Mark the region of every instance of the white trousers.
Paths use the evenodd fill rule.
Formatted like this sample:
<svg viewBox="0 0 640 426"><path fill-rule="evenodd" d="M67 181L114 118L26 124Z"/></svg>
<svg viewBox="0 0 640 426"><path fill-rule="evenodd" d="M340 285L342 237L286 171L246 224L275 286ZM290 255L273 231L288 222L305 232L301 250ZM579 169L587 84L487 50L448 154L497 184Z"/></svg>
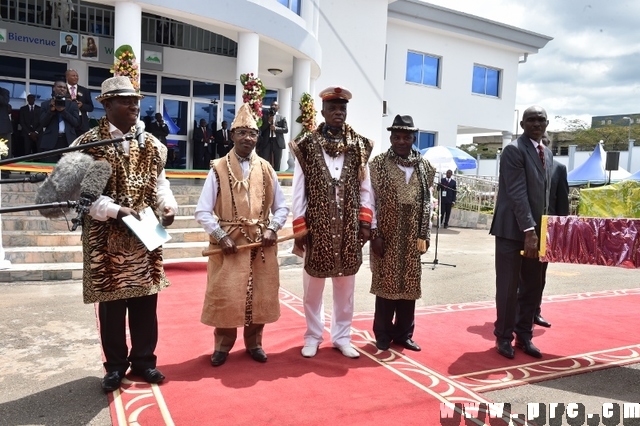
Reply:
<svg viewBox="0 0 640 426"><path fill-rule="evenodd" d="M351 327L354 310L354 299L355 275L331 278L333 286L333 306L331 324L331 340L334 346L343 346L351 343ZM304 293L303 300L307 329L304 335L305 345L319 345L323 340L323 334L325 322L324 313L323 292L326 278L313 277L303 270L303 283Z"/></svg>

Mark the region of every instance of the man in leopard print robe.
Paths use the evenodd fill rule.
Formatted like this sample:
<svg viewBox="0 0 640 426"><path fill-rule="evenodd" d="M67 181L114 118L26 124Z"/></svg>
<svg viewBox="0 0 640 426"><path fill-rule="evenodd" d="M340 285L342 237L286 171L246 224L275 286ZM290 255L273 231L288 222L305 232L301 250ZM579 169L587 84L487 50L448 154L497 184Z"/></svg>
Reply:
<svg viewBox="0 0 640 426"><path fill-rule="evenodd" d="M157 344L158 328L156 311L158 292L169 285L164 273L162 262L162 247L149 251L121 220L131 215L139 219L139 212L150 206L161 218L163 227L172 223L178 207L165 174L164 166L168 149L149 133L144 132L144 147L136 139L85 149L86 153L94 157L96 161L106 161L111 165L112 173L101 196L92 205L82 224L83 262L83 291L85 304L98 302L101 341L106 360L104 367L107 372L102 381L103 391L110 392L118 389L127 370L131 367L131 374L142 377L148 383L160 383L165 377L156 368L156 356L154 352ZM96 99L103 104L106 113L97 126L74 141L72 145L80 145L95 141L111 139L134 133L139 113L139 95L127 77L112 77L103 82L101 95ZM128 319L132 347L129 354L126 339L126 321Z"/></svg>
<svg viewBox="0 0 640 426"><path fill-rule="evenodd" d="M430 191L436 171L413 146L416 130L411 117L397 115L390 129L391 149L377 156L370 162L371 180L375 198L375 218L372 231L371 249L373 254L370 258L372 277L371 293L376 295L373 329L378 349L388 351L391 341L409 350L420 351L419 345L413 341L415 303L421 296L421 256L429 248L430 232L431 196Z"/></svg>
<svg viewBox="0 0 640 426"><path fill-rule="evenodd" d="M307 228L309 233L304 237L296 239L296 248L298 252L306 251L303 277L305 317L307 325L302 352L303 357L314 357L322 340L324 326L323 293L326 278L331 276L333 287L333 310L331 326L331 338L334 347L348 358L359 358L359 353L351 344L350 328L353 316L355 276L362 262L362 245L369 239L373 208L367 163L373 146L372 141L358 134L346 124L347 104L352 95L349 91L340 87L330 87L319 93L323 101L322 114L325 120L316 130L291 142L290 147L296 159L293 181L293 225L295 234Z"/></svg>

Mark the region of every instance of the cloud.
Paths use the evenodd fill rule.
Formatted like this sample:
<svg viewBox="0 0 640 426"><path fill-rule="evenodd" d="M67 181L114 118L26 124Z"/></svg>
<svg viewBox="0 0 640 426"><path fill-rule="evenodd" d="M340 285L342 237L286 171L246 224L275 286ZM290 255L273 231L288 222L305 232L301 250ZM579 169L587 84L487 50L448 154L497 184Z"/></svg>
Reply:
<svg viewBox="0 0 640 426"><path fill-rule="evenodd" d="M640 95L640 26L637 21L640 14L640 2L631 0L544 0L515 4L510 0L486 0L481 2L464 0L428 0L433 4L467 13L553 37L547 46L534 55L529 55L527 62L519 66L516 108L521 112L529 106L535 104L543 106L551 117L559 116L582 119L590 124L592 116L600 115L640 113L638 102Z"/></svg>

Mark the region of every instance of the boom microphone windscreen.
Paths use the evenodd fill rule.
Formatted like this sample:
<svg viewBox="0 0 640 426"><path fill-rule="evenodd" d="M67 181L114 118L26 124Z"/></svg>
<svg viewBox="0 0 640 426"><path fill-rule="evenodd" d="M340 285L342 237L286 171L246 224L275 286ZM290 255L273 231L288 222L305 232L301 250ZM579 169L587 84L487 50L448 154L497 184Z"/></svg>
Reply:
<svg viewBox="0 0 640 426"><path fill-rule="evenodd" d="M80 199L76 207L77 217L72 220L73 225L70 231L75 231L78 226L82 224L84 216L88 213L90 207L102 193L107 184L112 172L111 165L105 161L94 161L88 168L84 178L81 183L80 195Z"/></svg>
<svg viewBox="0 0 640 426"><path fill-rule="evenodd" d="M86 172L89 166L96 161L89 155L79 152L73 152L65 155L61 158L49 176L37 190L35 200L36 204L47 204L56 202L75 201L80 197L81 185ZM39 210L40 214L47 218L52 218L61 217L71 210L62 208L54 209L44 208Z"/></svg>

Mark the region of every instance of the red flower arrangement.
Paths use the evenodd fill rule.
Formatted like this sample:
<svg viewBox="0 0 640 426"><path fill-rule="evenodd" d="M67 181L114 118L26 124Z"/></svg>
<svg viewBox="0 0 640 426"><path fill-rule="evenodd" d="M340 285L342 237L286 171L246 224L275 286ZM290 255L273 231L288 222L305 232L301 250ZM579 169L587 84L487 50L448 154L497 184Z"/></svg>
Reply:
<svg viewBox="0 0 640 426"><path fill-rule="evenodd" d="M295 121L302 124L302 129L296 138L304 135L304 134L312 132L316 127L316 111L314 105L314 101L310 94L306 92L304 92L301 97L299 104L301 115Z"/></svg>
<svg viewBox="0 0 640 426"><path fill-rule="evenodd" d="M266 93L266 89L260 78L254 77L254 73L249 73L240 75L240 81L243 86L243 102L248 103L252 110L258 126L261 127L262 123L262 100Z"/></svg>

